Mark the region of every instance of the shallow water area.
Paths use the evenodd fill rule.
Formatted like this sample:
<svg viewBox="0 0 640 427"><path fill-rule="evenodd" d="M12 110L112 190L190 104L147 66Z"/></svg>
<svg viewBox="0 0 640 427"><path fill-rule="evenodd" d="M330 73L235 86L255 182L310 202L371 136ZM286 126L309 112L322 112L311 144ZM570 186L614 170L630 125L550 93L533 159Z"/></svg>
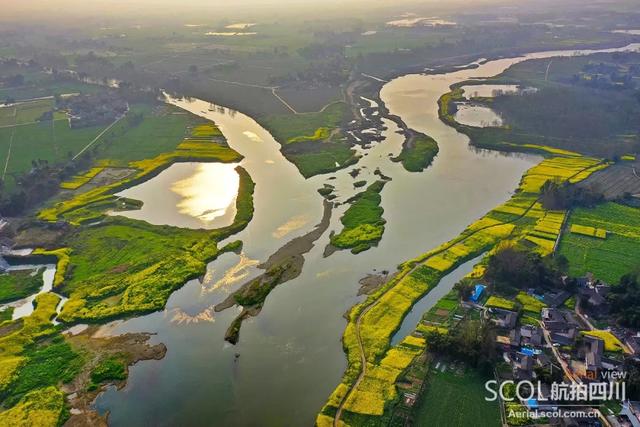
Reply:
<svg viewBox="0 0 640 427"><path fill-rule="evenodd" d="M454 118L458 123L469 126L478 127L497 127L502 125L503 123L502 117L490 108L484 106L465 104L459 104L455 113Z"/></svg>

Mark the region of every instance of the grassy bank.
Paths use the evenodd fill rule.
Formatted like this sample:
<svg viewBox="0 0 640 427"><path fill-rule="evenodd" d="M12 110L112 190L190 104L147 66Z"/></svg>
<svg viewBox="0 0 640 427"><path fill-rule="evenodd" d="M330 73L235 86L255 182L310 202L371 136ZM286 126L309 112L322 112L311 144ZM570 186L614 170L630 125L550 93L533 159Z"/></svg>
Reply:
<svg viewBox="0 0 640 427"><path fill-rule="evenodd" d="M234 251L238 249L239 241L219 249L217 243L240 231L248 224L253 214L252 196L255 185L245 170L237 168L240 178L240 188L236 203L237 213L233 225L212 231L183 229L167 226L155 226L142 222L119 217L104 219L99 225L78 230L66 239L64 243L70 254L69 263L69 273L59 290L70 296L59 318L67 322L88 321L92 322L158 310L163 308L170 294L189 280L205 273L206 264L225 251Z"/></svg>
<svg viewBox="0 0 640 427"><path fill-rule="evenodd" d="M17 271L0 274L0 303L5 303L21 299L38 292L43 287L42 268L35 271L31 270Z"/></svg>
<svg viewBox="0 0 640 427"><path fill-rule="evenodd" d="M0 425L29 425L56 426L64 419L64 396L55 386L59 383L70 381L77 369L77 355L59 338L50 345L38 343L53 337L59 330L51 324L50 320L59 301L58 296L49 293L36 297L36 308L32 315L21 320L4 324L4 332L0 337L0 395L7 410L0 412Z"/></svg>

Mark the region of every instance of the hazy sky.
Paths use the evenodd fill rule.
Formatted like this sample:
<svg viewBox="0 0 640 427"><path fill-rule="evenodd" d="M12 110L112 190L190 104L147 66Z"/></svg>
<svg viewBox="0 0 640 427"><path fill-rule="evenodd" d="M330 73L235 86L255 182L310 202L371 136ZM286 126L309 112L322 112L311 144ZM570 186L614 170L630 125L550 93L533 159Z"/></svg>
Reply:
<svg viewBox="0 0 640 427"><path fill-rule="evenodd" d="M255 12L264 12L271 9L281 12L285 10L300 11L307 9L317 9L322 10L344 8L354 10L358 8L365 10L375 8L399 7L416 8L440 8L454 4L463 5L487 3L492 0L449 0L445 2L437 0L54 0L0 0L0 20L7 22L19 19L27 21L44 21L53 17L57 19L72 19L82 16L94 18L98 16L119 16L129 18L163 15L169 13L176 19L185 18L204 9L211 13L230 14L239 14Z"/></svg>

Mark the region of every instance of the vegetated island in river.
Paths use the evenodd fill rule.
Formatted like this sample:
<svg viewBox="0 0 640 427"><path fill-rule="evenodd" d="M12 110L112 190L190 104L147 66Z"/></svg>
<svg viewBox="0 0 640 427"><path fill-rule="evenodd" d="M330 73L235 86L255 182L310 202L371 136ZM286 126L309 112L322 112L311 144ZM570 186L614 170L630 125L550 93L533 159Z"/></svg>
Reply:
<svg viewBox="0 0 640 427"><path fill-rule="evenodd" d="M430 166L439 152L439 148L437 142L429 136L419 132L410 129L405 132L406 136L405 141L403 144L401 154L391 159L395 162L401 162L404 168L410 172L421 172Z"/></svg>
<svg viewBox="0 0 640 427"><path fill-rule="evenodd" d="M322 236L329 226L333 205L330 201L324 200L323 204L324 208L323 216L319 224L310 232L302 236L293 239L279 249L268 258L266 262L257 267L267 270L258 277L247 282L214 308L216 312L224 310L237 304L243 307L242 311L232 322L225 335L225 340L233 344L238 342L242 321L252 316L257 316L260 312L265 301L270 292L277 286L298 277L301 273L305 260L303 256L313 248L316 240Z"/></svg>
<svg viewBox="0 0 640 427"><path fill-rule="evenodd" d="M355 254L365 251L378 244L381 239L384 232L386 222L383 218L384 209L380 206L381 200L381 192L389 178L384 178L373 183L364 191L354 196L348 202L352 204L345 212L341 219L343 225L343 229L340 233L331 235L330 243L326 248L324 253L325 257L340 249L351 249L351 252Z"/></svg>

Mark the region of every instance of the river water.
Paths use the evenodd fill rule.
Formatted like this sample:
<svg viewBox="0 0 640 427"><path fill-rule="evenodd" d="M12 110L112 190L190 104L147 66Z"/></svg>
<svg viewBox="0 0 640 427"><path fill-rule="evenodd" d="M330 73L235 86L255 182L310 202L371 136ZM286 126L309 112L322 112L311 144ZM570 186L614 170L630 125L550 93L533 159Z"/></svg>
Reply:
<svg viewBox="0 0 640 427"><path fill-rule="evenodd" d="M574 52L549 52L487 62L475 69L436 75L408 75L386 83L380 95L392 113L400 116L409 127L433 136L440 144L440 153L430 168L421 174L409 173L388 157L399 152L403 139L392 122L388 122L384 141L365 151L358 166L363 170L355 180L347 173L350 169L306 180L281 156L277 142L256 122L246 115L225 109L209 108L209 104L198 100L170 100L173 104L217 122L232 147L246 157L241 163L256 182L254 219L245 230L231 238L245 241L242 255L226 254L210 264L203 282L193 280L171 296L165 311L109 325L111 334L134 331L158 333L153 342L163 342L169 347L164 360L142 362L131 368L128 384L122 391L109 390L95 401L98 411L110 411L109 422L115 426L195 426L218 425L249 426L288 426L313 425L316 414L339 381L347 363L340 342L345 325L344 313L363 298L357 296L359 279L375 270L392 269L399 263L451 239L477 218L510 197L523 173L541 159L535 156L506 155L469 148L467 137L442 123L437 116L437 100L452 84L473 77L490 77L525 59L568 55ZM381 195L387 227L379 246L356 256L344 251L323 259L323 250L330 237L326 232L307 255L301 276L276 288L267 299L260 315L244 323L236 347L223 342L224 332L238 312L237 308L214 314L213 306L257 272L256 265L289 240L310 230L322 217L322 203L316 190L326 182L336 186L340 202L354 194L353 181L365 179L372 183L375 167L394 179L386 185ZM339 218L346 206L335 208L329 230L339 230ZM429 295L419 303L429 307Z"/></svg>

